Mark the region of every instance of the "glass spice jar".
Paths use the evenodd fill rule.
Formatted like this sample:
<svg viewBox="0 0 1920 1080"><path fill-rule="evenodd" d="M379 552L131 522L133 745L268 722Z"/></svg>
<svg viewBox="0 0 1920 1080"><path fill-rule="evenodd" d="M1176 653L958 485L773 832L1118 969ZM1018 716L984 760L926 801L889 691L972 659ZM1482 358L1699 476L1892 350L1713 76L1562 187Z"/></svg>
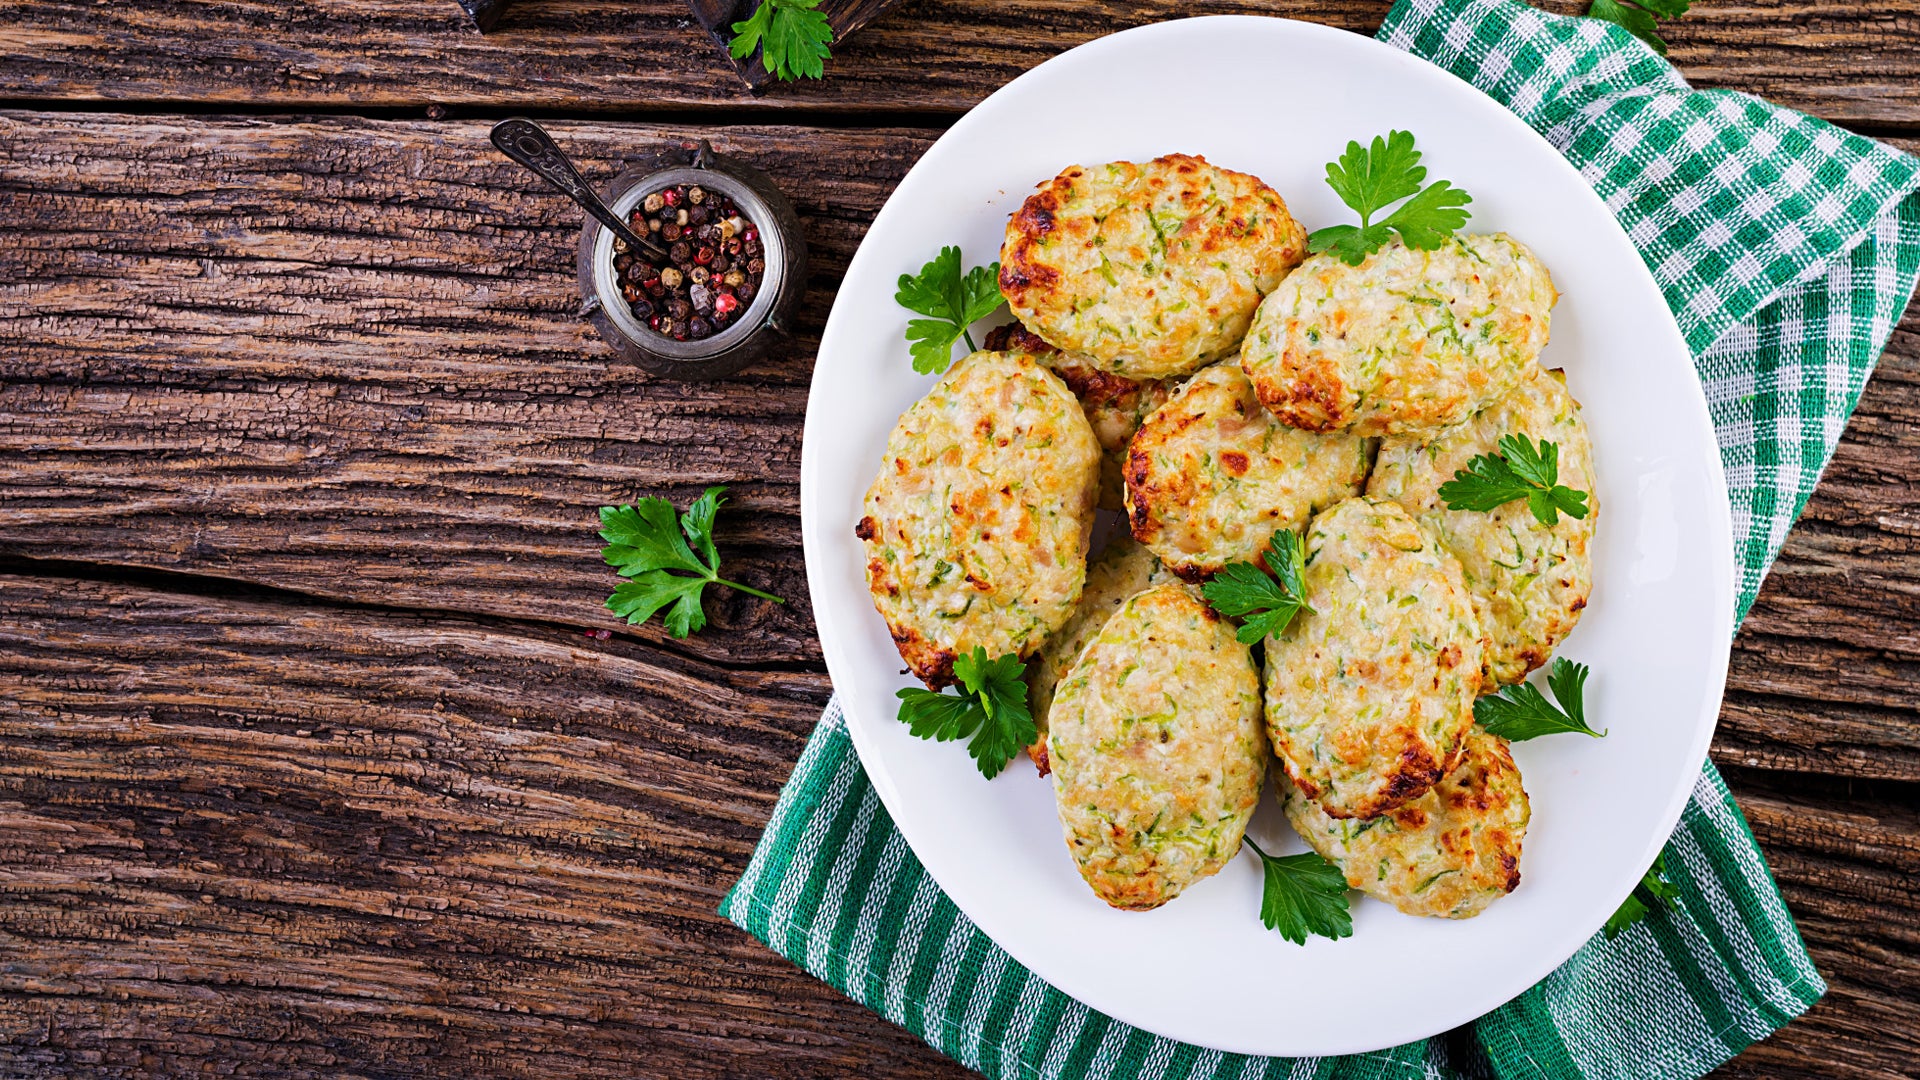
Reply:
<svg viewBox="0 0 1920 1080"><path fill-rule="evenodd" d="M690 380L723 378L789 341L793 318L806 282L806 251L797 214L765 173L740 159L718 154L703 140L654 153L617 176L605 201L636 231L647 230L672 256L668 267L653 267L590 217L582 233L578 261L583 313L621 357L659 376Z"/></svg>

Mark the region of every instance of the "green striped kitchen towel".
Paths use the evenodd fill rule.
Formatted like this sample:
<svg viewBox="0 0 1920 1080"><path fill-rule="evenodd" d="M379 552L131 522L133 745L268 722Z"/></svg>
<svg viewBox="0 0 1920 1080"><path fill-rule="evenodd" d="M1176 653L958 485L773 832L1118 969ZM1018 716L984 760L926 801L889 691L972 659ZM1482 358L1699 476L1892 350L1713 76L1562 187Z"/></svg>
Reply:
<svg viewBox="0 0 1920 1080"><path fill-rule="evenodd" d="M993 1077L1239 1078L1696 1078L1798 1015L1825 992L1740 811L1709 764L1665 854L1679 903L1610 941L1598 935L1543 982L1459 1032L1374 1054L1286 1061L1229 1055L1156 1037L1099 1014L1040 981L972 926L925 873L886 814L857 760L837 706L830 704L796 767L747 870L721 906L725 915L796 963L966 1065ZM1741 93L1693 91L1667 63L1617 26L1544 14L1512 0L1399 0L1379 32L1380 39L1440 65L1507 105L1565 153L1608 203L1660 282L1697 363L1720 440L1733 506L1741 617L1819 476L1920 271L1920 161Z"/></svg>

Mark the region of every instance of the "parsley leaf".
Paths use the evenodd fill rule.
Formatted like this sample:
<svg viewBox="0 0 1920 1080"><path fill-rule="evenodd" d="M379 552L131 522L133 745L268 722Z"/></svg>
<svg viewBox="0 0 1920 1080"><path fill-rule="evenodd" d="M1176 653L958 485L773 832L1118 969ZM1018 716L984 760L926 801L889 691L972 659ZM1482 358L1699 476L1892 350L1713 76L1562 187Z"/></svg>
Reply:
<svg viewBox="0 0 1920 1080"><path fill-rule="evenodd" d="M763 66L781 81L794 81L801 77L820 79L824 72L823 61L829 58L834 32L826 16L815 9L822 0L762 0L749 18L731 25L734 35L729 50L734 59L746 59L757 46L761 48Z"/></svg>
<svg viewBox="0 0 1920 1080"><path fill-rule="evenodd" d="M1337 866L1313 851L1279 858L1266 854L1250 837L1242 837L1262 861L1264 879L1261 912L1262 923L1295 944L1304 944L1310 935L1337 939L1352 936L1352 925L1347 882Z"/></svg>
<svg viewBox="0 0 1920 1080"><path fill-rule="evenodd" d="M1304 547L1298 535L1286 529L1275 535L1272 547L1259 562L1229 564L1201 588L1203 595L1219 614L1245 619L1236 636L1241 643L1250 645L1284 630L1299 611L1316 612L1305 600L1304 573ZM1262 564L1278 567L1277 577L1271 576Z"/></svg>
<svg viewBox="0 0 1920 1080"><path fill-rule="evenodd" d="M962 691L956 695L915 687L899 690L898 718L907 725L915 737L940 741L969 740L969 752L980 772L989 779L997 776L1018 752L1038 739L1038 731L1028 706L1023 663L1012 653L989 661L983 647L976 647L973 652L956 658L954 670Z"/></svg>
<svg viewBox="0 0 1920 1080"><path fill-rule="evenodd" d="M911 345L914 371L924 374L943 373L950 363L953 343L963 338L970 350L978 350L967 328L997 310L1003 302L998 285L999 261L962 273L960 248L948 245L916 275L900 275L895 300L909 310L932 318L910 320L905 334Z"/></svg>
<svg viewBox="0 0 1920 1080"><path fill-rule="evenodd" d="M1663 850L1628 897L1602 927L1609 942L1632 924L1643 920L1656 908L1669 908L1679 897L1678 888L1667 879Z"/></svg>
<svg viewBox="0 0 1920 1080"><path fill-rule="evenodd" d="M1524 435L1506 435L1497 440L1498 453L1477 455L1453 479L1440 485L1437 492L1450 509L1484 512L1523 498L1536 519L1547 527L1556 525L1560 512L1581 520L1589 514L1588 493L1558 484L1558 445L1542 438L1537 447Z"/></svg>
<svg viewBox="0 0 1920 1080"><path fill-rule="evenodd" d="M1502 688L1499 694L1478 698L1474 706L1475 721L1490 734L1512 741L1523 741L1546 734L1578 732L1598 738L1606 733L1591 730L1584 717L1584 686L1589 673L1588 666L1556 656L1548 680L1548 685L1559 705L1551 704L1537 687L1525 681Z"/></svg>
<svg viewBox="0 0 1920 1080"><path fill-rule="evenodd" d="M1612 22L1625 28L1660 55L1665 56L1668 52L1668 45L1657 33L1657 19L1676 19L1689 11L1692 0L1592 0L1586 15L1591 18Z"/></svg>
<svg viewBox="0 0 1920 1080"><path fill-rule="evenodd" d="M1472 200L1468 193L1443 180L1421 189L1426 173L1412 133L1397 130L1372 140L1370 148L1351 140L1338 161L1326 165L1327 182L1349 207L1361 216L1361 225L1334 225L1314 231L1308 238L1308 251L1316 253L1330 250L1348 265L1357 266L1398 234L1408 247L1420 250L1434 250L1467 222L1471 213L1463 208ZM1402 199L1408 200L1377 223L1373 215Z"/></svg>
<svg viewBox="0 0 1920 1080"><path fill-rule="evenodd" d="M785 601L768 593L718 577L719 556L711 535L725 486L710 487L678 517L671 502L650 496L633 505L600 507L601 537L609 543L601 552L607 564L629 580L617 586L605 606L634 625L644 623L665 607L664 625L672 636L684 638L707 625L701 597L707 584L718 584L778 603Z"/></svg>

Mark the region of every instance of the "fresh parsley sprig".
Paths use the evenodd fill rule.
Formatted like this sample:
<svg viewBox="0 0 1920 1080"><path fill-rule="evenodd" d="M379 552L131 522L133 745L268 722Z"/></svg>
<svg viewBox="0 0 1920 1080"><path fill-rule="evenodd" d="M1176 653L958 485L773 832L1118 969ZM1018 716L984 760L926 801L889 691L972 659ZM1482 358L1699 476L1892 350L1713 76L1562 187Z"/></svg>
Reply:
<svg viewBox="0 0 1920 1080"><path fill-rule="evenodd" d="M1667 879L1663 850L1620 907L1605 923L1603 929L1608 940L1612 940L1629 926L1646 918L1655 908L1667 908L1679 898L1678 888Z"/></svg>
<svg viewBox="0 0 1920 1080"><path fill-rule="evenodd" d="M1384 137L1376 136L1368 147L1351 140L1340 160L1326 165L1327 183L1361 219L1360 225L1335 225L1316 230L1308 236L1308 251L1315 253L1330 250L1348 265L1357 266L1398 233L1408 247L1420 250L1434 250L1466 223L1471 213L1463 208L1472 201L1470 194L1442 179L1422 189L1426 173L1412 133L1395 130ZM1407 200L1376 223L1372 216L1402 199Z"/></svg>
<svg viewBox="0 0 1920 1080"><path fill-rule="evenodd" d="M963 338L970 350L978 350L967 328L996 311L1003 302L998 283L999 261L962 273L960 248L948 245L916 275L900 275L895 300L909 310L930 318L910 320L906 329L915 371L926 375L944 372L951 362L952 346Z"/></svg>
<svg viewBox="0 0 1920 1080"><path fill-rule="evenodd" d="M1593 0L1587 12L1588 17L1612 22L1625 28L1660 55L1665 56L1668 52L1667 43L1658 35L1658 19L1673 19L1684 15L1690 10L1691 0Z"/></svg>
<svg viewBox="0 0 1920 1080"><path fill-rule="evenodd" d="M1449 509L1485 512L1524 498L1536 519L1549 528L1556 524L1560 512L1581 520L1589 514L1588 493L1558 484L1558 445L1542 438L1536 447L1525 434L1501 436L1497 443L1498 453L1477 455L1450 480L1440 485L1437 492Z"/></svg>
<svg viewBox="0 0 1920 1080"><path fill-rule="evenodd" d="M1348 937L1353 933L1347 882L1337 866L1313 851L1291 856L1273 857L1264 852L1249 836L1242 838L1261 860L1264 878L1261 911L1262 924L1294 944L1304 944L1310 935L1337 939Z"/></svg>
<svg viewBox="0 0 1920 1080"><path fill-rule="evenodd" d="M915 737L940 741L969 740L969 752L982 775L993 779L1020 750L1037 740L1038 730L1028 705L1023 663L1012 653L989 661L983 646L976 649L955 659L954 672L962 687L957 696L916 687L899 690L898 719L907 724Z"/></svg>
<svg viewBox="0 0 1920 1080"><path fill-rule="evenodd" d="M643 498L635 505L601 507L601 537L609 543L601 552L607 564L629 580L616 587L605 606L634 625L644 623L663 608L671 605L664 619L667 631L683 639L707 624L701 598L706 585L717 584L782 604L780 597L718 577L720 559L711 534L726 486L709 487L684 513L677 516L673 504L660 497Z"/></svg>
<svg viewBox="0 0 1920 1080"><path fill-rule="evenodd" d="M794 81L801 77L820 79L824 72L824 60L829 59L834 33L826 15L816 10L821 0L762 0L748 19L731 24L734 35L728 50L734 59L746 59L758 46L762 52L762 62L767 71L782 81Z"/></svg>
<svg viewBox="0 0 1920 1080"><path fill-rule="evenodd" d="M1286 529L1276 534L1271 547L1260 562L1229 564L1201 588L1204 596L1219 614L1245 619L1236 636L1241 643L1249 645L1283 631L1298 612L1316 613L1306 600L1304 547L1298 535ZM1266 567L1276 568L1271 575Z"/></svg>
<svg viewBox="0 0 1920 1080"><path fill-rule="evenodd" d="M1558 705L1549 702L1537 687L1525 681L1503 688L1499 694L1477 698L1474 707L1475 721L1489 733L1511 741L1523 741L1547 734L1577 732L1598 738L1606 734L1589 728L1584 718L1584 686L1589 673L1588 666L1556 656L1547 681Z"/></svg>

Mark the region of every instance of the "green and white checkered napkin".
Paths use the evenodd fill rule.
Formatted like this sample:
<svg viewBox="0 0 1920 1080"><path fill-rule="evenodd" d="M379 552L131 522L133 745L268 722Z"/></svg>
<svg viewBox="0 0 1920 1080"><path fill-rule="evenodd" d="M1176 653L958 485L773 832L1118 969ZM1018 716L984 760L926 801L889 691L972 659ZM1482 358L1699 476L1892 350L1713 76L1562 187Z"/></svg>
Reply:
<svg viewBox="0 0 1920 1080"><path fill-rule="evenodd" d="M1257 1078L1698 1077L1800 1014L1824 991L1744 819L1711 764L1706 767L1666 853L1681 902L1610 941L1598 935L1538 986L1458 1032L1417 1044L1345 1058L1286 1060L1235 1056L1163 1039L1102 1016L1037 979L975 928L937 888L894 827L861 768L836 705L830 705L806 747L747 871L722 904L722 913L796 963L959 1061L992 1077ZM1920 271L1920 161L1821 122L1738 93L1694 90L1664 61L1617 26L1545 14L1512 0L1400 0L1377 36L1453 72L1505 104L1560 149L1605 199L1661 284L1695 358L1723 451L1741 573L1737 613L1742 617L1829 457Z"/></svg>

